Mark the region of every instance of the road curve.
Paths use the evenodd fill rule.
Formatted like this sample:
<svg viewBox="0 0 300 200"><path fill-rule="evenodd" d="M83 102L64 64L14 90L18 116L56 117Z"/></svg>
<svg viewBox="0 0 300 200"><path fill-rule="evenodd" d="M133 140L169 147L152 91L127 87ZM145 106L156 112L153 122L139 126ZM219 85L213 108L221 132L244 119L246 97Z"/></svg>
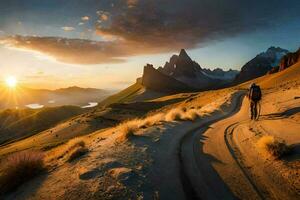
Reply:
<svg viewBox="0 0 300 200"><path fill-rule="evenodd" d="M224 113L219 113L212 119L204 124L201 124L198 129L188 132L185 136L181 141L179 157L181 162L181 175L183 184L185 188L187 199L237 199L237 198L228 187L213 167L211 163L215 159L203 151L203 147L206 137L202 134L211 128L210 126L215 123L221 120L229 118L235 115L240 110L245 92L237 92L232 99L231 105ZM252 195L256 197L258 195Z"/></svg>
<svg viewBox="0 0 300 200"><path fill-rule="evenodd" d="M231 106L223 113L219 113L212 119L203 124L199 124L198 128L188 132L181 141L180 145L179 158L181 165L181 179L187 199L269 199L296 199L300 196L280 177L280 173L270 166L266 166L265 161L257 153L255 145L249 140L257 136L249 130L251 126L257 129L256 122L249 120L249 103L247 99L243 97L245 93L236 93L232 100Z"/></svg>

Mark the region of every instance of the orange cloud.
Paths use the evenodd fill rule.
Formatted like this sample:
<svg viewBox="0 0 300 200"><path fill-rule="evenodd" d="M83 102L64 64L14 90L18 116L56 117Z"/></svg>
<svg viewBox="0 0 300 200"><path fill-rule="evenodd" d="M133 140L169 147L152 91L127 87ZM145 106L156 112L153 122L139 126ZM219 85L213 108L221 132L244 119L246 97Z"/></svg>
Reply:
<svg viewBox="0 0 300 200"><path fill-rule="evenodd" d="M60 27L65 31L72 31L76 29L74 27L66 26L64 27Z"/></svg>

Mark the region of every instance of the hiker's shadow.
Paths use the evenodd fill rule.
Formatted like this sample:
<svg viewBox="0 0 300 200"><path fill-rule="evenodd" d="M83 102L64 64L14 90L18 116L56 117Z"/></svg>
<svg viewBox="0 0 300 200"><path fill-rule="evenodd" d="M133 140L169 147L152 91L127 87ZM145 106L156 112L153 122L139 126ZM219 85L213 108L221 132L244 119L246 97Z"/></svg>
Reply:
<svg viewBox="0 0 300 200"><path fill-rule="evenodd" d="M300 112L300 107L294 107L296 108L292 108L280 113L274 113L263 115L259 118L261 119L268 120L275 120L287 118L291 116Z"/></svg>

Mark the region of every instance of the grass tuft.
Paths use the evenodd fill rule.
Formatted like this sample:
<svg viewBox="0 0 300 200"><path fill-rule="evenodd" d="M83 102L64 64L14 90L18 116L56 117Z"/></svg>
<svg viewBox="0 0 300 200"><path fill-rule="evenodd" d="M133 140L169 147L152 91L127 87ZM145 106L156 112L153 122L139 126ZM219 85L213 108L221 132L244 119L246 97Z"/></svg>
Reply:
<svg viewBox="0 0 300 200"><path fill-rule="evenodd" d="M14 190L23 183L27 181L36 176L43 171L46 170L43 159L44 157L43 153L42 153L38 151L22 151L24 152L19 152L11 155L6 158L3 162L1 166L0 183L0 193L5 193L10 192Z"/></svg>
<svg viewBox="0 0 300 200"><path fill-rule="evenodd" d="M196 109L189 109L191 110L187 110L184 114L182 118L184 120L194 121L195 120L199 117L199 114Z"/></svg>
<svg viewBox="0 0 300 200"><path fill-rule="evenodd" d="M284 142L286 141L280 141L275 139L274 136L264 136L258 140L257 145L259 148L265 151L275 157L278 158L282 157L284 155L288 154L290 150L289 146Z"/></svg>
<svg viewBox="0 0 300 200"><path fill-rule="evenodd" d="M135 131L136 133L143 125L143 121L138 119L136 119L122 123L121 124L117 126L117 131L118 129L121 133L121 135L118 139L118 142L122 142L126 141L131 137L135 135Z"/></svg>
<svg viewBox="0 0 300 200"><path fill-rule="evenodd" d="M69 160L69 158L77 149L86 149L87 151L86 144L86 143L83 138L76 138L69 140L67 143L59 147L50 153L50 155L48 155L48 159L46 160L52 161L50 160L56 159L60 159L66 157L67 157L67 160ZM77 150L79 151L81 150Z"/></svg>
<svg viewBox="0 0 300 200"><path fill-rule="evenodd" d="M182 120L184 115L185 115L185 112L180 108L175 108L171 110L166 114L165 118L167 122L177 121Z"/></svg>
<svg viewBox="0 0 300 200"><path fill-rule="evenodd" d="M143 121L144 126L149 127L160 124L163 120L164 122L165 117L164 114L160 113L146 117Z"/></svg>

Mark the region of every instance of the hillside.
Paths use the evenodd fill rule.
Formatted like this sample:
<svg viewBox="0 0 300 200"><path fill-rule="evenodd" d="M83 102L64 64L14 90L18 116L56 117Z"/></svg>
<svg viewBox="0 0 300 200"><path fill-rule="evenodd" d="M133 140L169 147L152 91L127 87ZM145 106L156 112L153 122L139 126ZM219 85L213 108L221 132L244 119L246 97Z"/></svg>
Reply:
<svg viewBox="0 0 300 200"><path fill-rule="evenodd" d="M108 97L99 103L99 106L106 106L115 103L121 103L126 102L131 100L142 91L143 87L139 82L137 82L127 88L119 92Z"/></svg>
<svg viewBox="0 0 300 200"><path fill-rule="evenodd" d="M3 145L6 143L9 143L13 141L28 137L35 134L45 130L57 124L74 116L81 114L87 111L79 107L71 106L61 106L63 107L44 108L35 110L29 109L7 110L0 112L0 144Z"/></svg>
<svg viewBox="0 0 300 200"><path fill-rule="evenodd" d="M119 92L108 97L99 103L99 107L104 106L108 106L115 103L126 103L139 101L139 102L153 99L168 95L170 93L166 92L160 92L154 91L145 87L142 83L142 82L141 78L138 78L136 82L132 85Z"/></svg>

